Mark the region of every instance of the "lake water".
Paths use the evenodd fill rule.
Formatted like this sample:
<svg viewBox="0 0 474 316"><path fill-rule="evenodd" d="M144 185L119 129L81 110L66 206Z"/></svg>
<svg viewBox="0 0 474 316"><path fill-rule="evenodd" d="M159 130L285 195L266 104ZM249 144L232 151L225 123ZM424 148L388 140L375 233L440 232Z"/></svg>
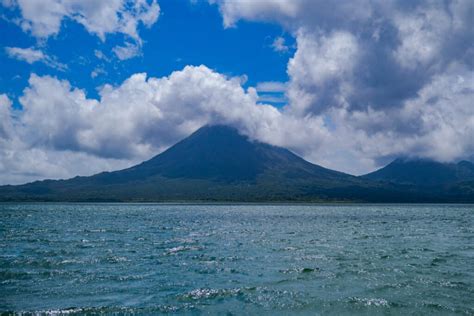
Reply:
<svg viewBox="0 0 474 316"><path fill-rule="evenodd" d="M190 314L256 314L387 315L474 315L474 205L186 205L142 204L0 204L0 311L28 314L150 314L167 313Z"/></svg>

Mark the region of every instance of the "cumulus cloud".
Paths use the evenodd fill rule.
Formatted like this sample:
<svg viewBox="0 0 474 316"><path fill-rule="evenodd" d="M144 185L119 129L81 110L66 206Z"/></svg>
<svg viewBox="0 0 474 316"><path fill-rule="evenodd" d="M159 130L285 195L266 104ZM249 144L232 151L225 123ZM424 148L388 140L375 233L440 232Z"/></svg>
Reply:
<svg viewBox="0 0 474 316"><path fill-rule="evenodd" d="M257 92L285 92L287 88L287 84L283 82L271 81L267 81L265 82L259 82L256 87Z"/></svg>
<svg viewBox="0 0 474 316"><path fill-rule="evenodd" d="M31 75L28 86L19 100L24 110L15 113L8 98L3 95L0 99L0 158L1 171L5 174L2 182L22 182L33 179L70 177L125 167L149 158L165 149L203 125L216 123L234 126L253 139L289 148L313 162L332 168L355 173L370 171L384 159L410 154L447 161L463 157L474 151L474 110L471 103L474 90L471 73L458 64L452 64L447 73L434 77L416 96L406 101L401 108L378 109L370 107L356 110L346 107L331 107L319 114L301 115L290 107L278 109L270 105L260 104L256 88L243 89L241 77L229 78L204 66L188 66L165 77L159 78L148 77L144 74L135 74L117 86L106 85L99 91L100 99L89 99L83 90L74 87L67 81L48 76ZM266 83L259 86L260 91L277 89L282 84Z"/></svg>
<svg viewBox="0 0 474 316"><path fill-rule="evenodd" d="M5 46L5 51L9 57L32 64L36 62L41 62L53 68L63 71L67 69L67 66L59 62L54 58L47 55L43 53L43 51L32 48L7 47L6 47Z"/></svg>
<svg viewBox="0 0 474 316"><path fill-rule="evenodd" d="M34 63L35 62L44 60L46 57L43 53L42 51L30 48L8 47L6 47L5 50L9 57L18 59L19 60L25 61L30 64Z"/></svg>
<svg viewBox="0 0 474 316"><path fill-rule="evenodd" d="M210 0L210 3L217 3L223 16L224 26L227 27L233 27L240 18L253 20L260 19L277 19L282 16L291 17L296 17L299 10L299 6L298 1L275 0L267 1L228 1Z"/></svg>
<svg viewBox="0 0 474 316"><path fill-rule="evenodd" d="M218 0L213 2L217 4L222 15L224 27L238 27L238 20L278 23L295 37L297 46L294 56L290 58L287 68L289 79L287 92L288 102L284 111L298 118L317 117L323 119L332 139L338 143L337 147L330 146L321 151L307 153L313 160L335 168L352 165L347 171L359 173L368 171L398 156L426 157L441 161L449 161L470 157L474 152L472 144L474 108L470 100L474 100L473 80L474 54L474 3L468 0L436 1L395 1L377 2L361 0L357 1L333 2L314 0L288 1L272 0L246 1Z"/></svg>
<svg viewBox="0 0 474 316"><path fill-rule="evenodd" d="M321 53L321 43L336 34L347 34L359 48L358 60L354 62L352 73L358 77L352 84L355 88L349 103L353 107L381 107L397 105L412 97L437 74L443 71L453 61L461 62L472 71L474 56L472 40L474 33L474 2L467 0L453 0L446 3L428 0L411 2L399 1L376 2L365 0L338 2L333 2L314 0L288 1L275 0L247 1L216 0L222 14L225 26L234 25L241 19L253 21L270 21L279 23L297 39L297 50L288 67L290 79L297 80L300 72L291 70L293 61L315 58ZM344 61L345 54L337 54L330 57L334 65ZM302 76L308 75L306 70L302 68ZM320 82L319 76L312 76ZM314 104L317 109L322 104ZM316 72L316 66L310 68ZM344 80L340 85L347 85ZM325 68L317 71L325 72Z"/></svg>
<svg viewBox="0 0 474 316"><path fill-rule="evenodd" d="M256 90L258 94L258 101L262 103L279 104L285 104L287 101L285 94L287 90L287 84L283 82L270 81L266 82L259 82L256 86Z"/></svg>
<svg viewBox="0 0 474 316"><path fill-rule="evenodd" d="M124 46L117 46L113 48L113 51L120 60L125 60L130 59L137 56L141 54L141 49L139 45L137 44L127 42Z"/></svg>
<svg viewBox="0 0 474 316"><path fill-rule="evenodd" d="M119 0L97 1L69 0L18 0L1 2L6 7L18 7L22 17L15 20L22 30L30 33L40 40L44 40L59 33L61 29L61 25L66 18L81 24L90 34L96 35L104 42L107 34L123 34L135 42L133 43L126 42L124 46L116 46L116 54L121 59L127 59L139 55L142 43L138 30L139 26L151 27L159 19L160 8L156 0Z"/></svg>
<svg viewBox="0 0 474 316"><path fill-rule="evenodd" d="M272 49L273 47L274 51L282 53L282 52L286 52L290 49L289 48L285 43L285 39L282 37L279 37L275 38L272 44Z"/></svg>
<svg viewBox="0 0 474 316"><path fill-rule="evenodd" d="M353 35L347 32L338 31L316 39L312 35L308 35L305 31L299 31L297 39L298 49L293 58L291 58L288 64L288 73L291 79L288 94L292 101L291 108L295 111L302 113L306 113L307 111L320 112L326 108L332 106L343 106L349 101L347 100L353 89L352 82L353 81L354 69L357 64L360 52L357 40Z"/></svg>
<svg viewBox="0 0 474 316"><path fill-rule="evenodd" d="M241 85L241 77L228 78L203 66L195 67L187 66L181 71L173 72L170 76L161 78L147 78L146 74L135 74L116 87L105 85L100 91L100 100L88 99L84 91L74 87L67 81L48 76L31 75L28 86L19 100L23 108L16 118L2 112L2 118L9 117L15 127L15 138L3 145L2 163L10 174L22 174L30 168L27 161L23 164L7 159L6 151L26 154L33 151L39 160L45 159L44 164L38 162L38 171L34 175L39 178L73 176L85 170L74 166L72 162L91 157L92 162L101 161L98 166L117 167L150 158L203 125L215 123L232 125L251 137L276 144L300 146L308 137L312 137L312 147L318 146L318 135L309 131L324 131L321 119L308 119L308 135L304 138L285 135L299 126L301 122L285 115L272 106L257 104L257 93L254 88L244 89ZM49 169L54 152L65 159L58 161L60 173ZM4 179L14 179L12 175Z"/></svg>
<svg viewBox="0 0 474 316"><path fill-rule="evenodd" d="M159 78L147 78L146 74L135 74L117 87L106 85L100 90L100 100L87 99L83 90L72 87L69 82L51 77L32 75L20 101L23 107L20 119L21 125L27 128L18 132L32 145L62 150L79 151L110 158L120 158L147 157L166 147L203 125L209 123L222 123L238 126L249 134L253 134L262 125L276 127L281 116L279 111L269 105L256 105L257 97L255 89L244 90L241 86L239 78L228 78L211 70L204 66L196 67L187 66L181 71L173 72L169 77ZM45 117L41 120L37 120L41 116Z"/></svg>
<svg viewBox="0 0 474 316"><path fill-rule="evenodd" d="M458 69L459 65L452 65L445 73L434 76L431 81L420 90L417 97L410 99L399 109L391 109L391 111L368 111L362 114L357 112L353 113L356 128L359 124L358 119L369 119L370 122L363 123L365 131L373 126L382 125L385 129L375 127L376 133L384 136L386 140L381 144L374 141L366 141L378 150L370 156L398 155L427 157L442 161L450 161L474 153L474 107L472 103L474 92L474 82L472 78L472 73L463 69ZM397 141L406 144L403 146L397 145ZM381 145L385 148L377 149ZM389 133L395 135L383 135Z"/></svg>
<svg viewBox="0 0 474 316"><path fill-rule="evenodd" d="M24 137L35 133L27 126L21 126L20 124L29 121L22 118L22 112L13 109L11 100L4 94L0 94L0 173L2 176L0 179L0 184L18 184L43 179L52 178L56 179L69 178L78 175L90 175L107 170L114 170L118 168L124 168L138 161L133 160L106 158L100 157L83 152L70 150L59 150L49 146L37 146ZM42 114L37 120L41 120L45 118Z"/></svg>
<svg viewBox="0 0 474 316"><path fill-rule="evenodd" d="M104 69L100 67L96 67L91 73L90 75L93 79L98 77L100 75L106 75L107 73L108 72Z"/></svg>
<svg viewBox="0 0 474 316"><path fill-rule="evenodd" d="M268 21L277 22L290 30L294 31L303 26L307 26L323 28L330 28L332 24L337 23L347 26L353 26L354 22L358 22L368 20L372 14L374 8L369 0L330 2L323 0L301 0L297 1L277 0L243 1L226 0L209 0L210 3L217 4L222 15L223 19L223 23L225 27L235 27L239 20L262 21Z"/></svg>
<svg viewBox="0 0 474 316"><path fill-rule="evenodd" d="M165 77L152 79L143 74L135 74L117 86L105 85L99 90L100 99L89 99L83 90L55 77L32 75L20 101L24 111L16 113L6 95L0 98L0 168L5 180L18 182L35 178L64 177L118 168L149 158L205 124L216 123L233 125L250 138L289 148L313 162L332 168L357 174L367 172L399 156L426 157L441 161L451 161L472 157L474 150L474 94L473 1L465 0L444 2L418 1L414 2L398 1L383 2L361 1L332 2L313 0L290 1L276 0L245 1L217 0L225 27L237 27L240 19L280 23L296 40L296 50L289 60L287 68L289 79L288 83L266 82L244 90L242 77L229 78L204 66L188 66ZM262 103L282 100L281 93L289 102L281 109Z"/></svg>
<svg viewBox="0 0 474 316"><path fill-rule="evenodd" d="M12 103L8 96L4 94L0 94L0 135L1 139L6 139L10 137L13 130L11 115L11 107Z"/></svg>
<svg viewBox="0 0 474 316"><path fill-rule="evenodd" d="M444 37L448 34L451 22L450 13L438 8L418 8L413 12L409 13L403 12L398 12L394 14L394 23L397 28L399 33L400 45L395 49L394 54L396 59L403 67L410 68L415 68L429 64L434 59L439 57L439 52L445 39Z"/></svg>
<svg viewBox="0 0 474 316"><path fill-rule="evenodd" d="M135 39L139 39L137 28L140 23L147 27L149 27L157 21L160 10L159 6L155 0L150 1L144 0L133 1L123 0L97 1L67 0L17 0L12 3L3 3L4 5L13 6L18 6L21 11L22 19L18 22L23 30L31 32L35 36L41 38L46 38L59 33L62 21L66 18L73 20L83 25L88 32L97 35L100 39L105 40L106 34L113 33L121 33L129 36Z"/></svg>
<svg viewBox="0 0 474 316"><path fill-rule="evenodd" d="M98 49L94 50L94 54L99 60L103 60L107 62L111 61L110 60L110 58L109 58L100 50L96 50Z"/></svg>

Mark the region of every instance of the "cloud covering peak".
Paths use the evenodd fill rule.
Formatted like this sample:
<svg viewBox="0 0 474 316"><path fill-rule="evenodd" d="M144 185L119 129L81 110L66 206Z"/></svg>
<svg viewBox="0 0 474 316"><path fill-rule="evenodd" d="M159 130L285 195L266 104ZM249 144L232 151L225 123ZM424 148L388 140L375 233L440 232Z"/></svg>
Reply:
<svg viewBox="0 0 474 316"><path fill-rule="evenodd" d="M272 54L287 57L287 82L269 79L253 86L241 80L246 74L224 75L208 66L186 66L160 77L137 72L118 84L104 83L98 90L98 98L89 98L84 88L74 86L74 82L48 75L32 74L19 99L21 109L13 108L11 99L5 95L0 96L0 171L3 175L2 183L15 183L44 178L69 177L120 168L150 158L203 125L213 123L232 125L251 138L289 148L309 160L330 168L356 174L369 172L397 157L420 157L443 161L454 161L472 157L474 153L474 2L468 0L436 1L354 1L336 2L308 0L295 1L273 0L248 1L214 0L226 28L238 29L240 20L255 23L273 23L281 26L284 34L270 37L268 47ZM131 39L114 50L119 58L124 60L141 53L137 24L148 26L156 22L160 10L156 1L114 2L107 6L83 2L51 0L48 12L32 18L27 14L35 2L12 2L22 10L23 27L40 37L58 34L57 22L67 17L80 23L91 33L101 38L112 32L121 32ZM6 53L31 63L47 60L41 50L9 47ZM293 39L296 46L287 46L285 39ZM277 108L265 102L285 103Z"/></svg>
<svg viewBox="0 0 474 316"><path fill-rule="evenodd" d="M297 48L287 67L289 79L287 94L289 102L285 110L299 116L322 116L328 122L334 136L340 135L342 143L352 142L353 146L346 146L362 160L372 159L376 165L400 155L428 157L433 159L446 161L469 157L474 152L472 145L474 106L473 78L474 44L474 2L468 0L436 1L391 1L377 2L361 0L357 1L335 2L307 0L295 1L265 0L256 2L221 0L216 2L222 14L224 26L238 26L238 20L278 23L296 38Z"/></svg>

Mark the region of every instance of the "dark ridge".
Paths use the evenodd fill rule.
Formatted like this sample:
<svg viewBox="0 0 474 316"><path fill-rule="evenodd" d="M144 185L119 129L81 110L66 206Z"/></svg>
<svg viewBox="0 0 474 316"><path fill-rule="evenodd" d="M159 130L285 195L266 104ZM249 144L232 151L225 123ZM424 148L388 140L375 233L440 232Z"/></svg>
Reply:
<svg viewBox="0 0 474 316"><path fill-rule="evenodd" d="M422 186L434 186L451 184L464 181L474 180L474 164L468 161L462 161L458 163L443 163L425 159L404 159L400 158L395 160L386 166L376 171L363 176L364 179L389 182L397 184L404 184Z"/></svg>
<svg viewBox="0 0 474 316"><path fill-rule="evenodd" d="M261 202L355 202L474 202L474 169L472 163L465 161L455 164L441 164L437 162L396 160L384 168L363 177L357 177L324 168L304 160L287 149L251 140L231 127L219 125L203 127L162 153L147 161L127 169L111 172L105 172L89 177L77 177L67 180L45 180L17 186L0 186L0 201L65 201L98 202L204 201Z"/></svg>

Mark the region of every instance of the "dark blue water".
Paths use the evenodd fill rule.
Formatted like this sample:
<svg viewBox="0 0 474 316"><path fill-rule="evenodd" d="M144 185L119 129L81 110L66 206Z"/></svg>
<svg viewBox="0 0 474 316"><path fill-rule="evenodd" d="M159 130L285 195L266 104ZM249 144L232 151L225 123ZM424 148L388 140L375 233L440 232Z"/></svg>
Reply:
<svg viewBox="0 0 474 316"><path fill-rule="evenodd" d="M465 205L190 205L117 204L0 204L0 311L37 314L147 314L170 313L199 314L251 314L418 315L474 315L474 207Z"/></svg>

